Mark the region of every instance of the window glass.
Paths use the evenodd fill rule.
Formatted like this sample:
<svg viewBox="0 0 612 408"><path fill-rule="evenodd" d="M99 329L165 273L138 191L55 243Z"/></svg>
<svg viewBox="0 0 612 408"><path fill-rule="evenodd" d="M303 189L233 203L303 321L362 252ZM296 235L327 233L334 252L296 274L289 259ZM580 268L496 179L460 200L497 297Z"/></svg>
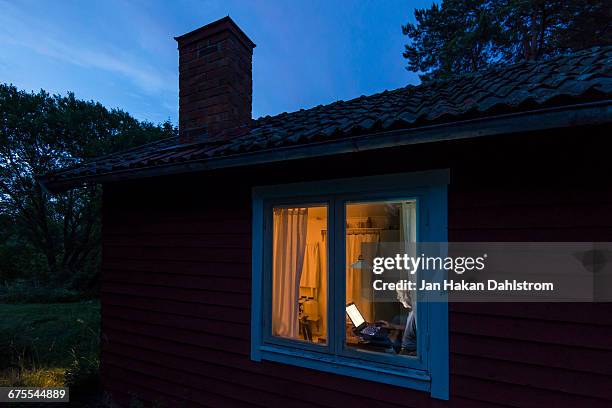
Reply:
<svg viewBox="0 0 612 408"><path fill-rule="evenodd" d="M272 335L322 345L327 343L327 205L322 205L298 207L274 207L273 212L272 269L273 274L272 291Z"/></svg>
<svg viewBox="0 0 612 408"><path fill-rule="evenodd" d="M381 243L416 242L416 202L412 200L400 201L391 201L346 203L346 241L346 346L351 349L402 356L416 356L417 344L416 327L416 294L408 291L397 291L391 300L387 295L383 297L372 289L372 269L367 260ZM405 279L415 279L415 275L407 275ZM365 251L370 251L367 257Z"/></svg>

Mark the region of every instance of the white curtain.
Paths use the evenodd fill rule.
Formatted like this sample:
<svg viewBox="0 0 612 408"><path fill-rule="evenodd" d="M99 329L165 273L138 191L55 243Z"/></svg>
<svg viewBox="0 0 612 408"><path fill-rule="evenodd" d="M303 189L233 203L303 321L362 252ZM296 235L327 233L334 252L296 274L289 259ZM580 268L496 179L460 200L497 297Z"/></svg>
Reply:
<svg viewBox="0 0 612 408"><path fill-rule="evenodd" d="M362 243L377 243L379 240L379 234L354 234L348 233L346 237L346 271L347 269L346 294L347 302L354 302L361 312L366 321L372 321L373 312L372 307L371 285L367 281L370 277L369 273L363 269L352 268L351 265L358 261L360 255L362 255Z"/></svg>
<svg viewBox="0 0 612 408"><path fill-rule="evenodd" d="M308 210L304 208L278 208L274 210L273 229L273 276L272 311L272 335L294 338L299 338L299 323L298 318L299 306L298 302L299 296L299 284L303 267L306 244Z"/></svg>
<svg viewBox="0 0 612 408"><path fill-rule="evenodd" d="M320 328L321 333L327 334L327 272L319 274L319 287L318 294L319 316L321 317ZM319 253L320 265L320 271L327 271L327 250L326 233L322 237L321 245Z"/></svg>
<svg viewBox="0 0 612 408"><path fill-rule="evenodd" d="M410 244L416 244L416 229L417 225L416 218L416 202L404 202L401 204L400 223L400 240L404 243L408 256L415 257L415 246ZM417 303L416 300L416 290L412 291L398 291L398 299L404 306L409 305L412 307L412 312L416 314ZM417 282L417 274L408 275L406 276L402 276L402 279L407 279L413 282Z"/></svg>

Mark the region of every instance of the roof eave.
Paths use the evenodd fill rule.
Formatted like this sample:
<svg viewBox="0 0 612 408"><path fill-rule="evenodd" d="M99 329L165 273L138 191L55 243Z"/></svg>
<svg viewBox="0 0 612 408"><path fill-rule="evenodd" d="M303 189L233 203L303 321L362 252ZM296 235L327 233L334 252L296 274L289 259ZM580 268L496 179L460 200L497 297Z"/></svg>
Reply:
<svg viewBox="0 0 612 408"><path fill-rule="evenodd" d="M375 133L328 141L249 152L220 157L215 157L180 163L173 163L148 167L110 171L106 173L55 180L38 179L44 190L54 193L62 192L88 182L104 183L174 174L205 171L215 169L245 166L341 154L415 144L474 138L494 135L520 133L557 128L603 124L612 122L612 99L602 101L535 110L413 128Z"/></svg>

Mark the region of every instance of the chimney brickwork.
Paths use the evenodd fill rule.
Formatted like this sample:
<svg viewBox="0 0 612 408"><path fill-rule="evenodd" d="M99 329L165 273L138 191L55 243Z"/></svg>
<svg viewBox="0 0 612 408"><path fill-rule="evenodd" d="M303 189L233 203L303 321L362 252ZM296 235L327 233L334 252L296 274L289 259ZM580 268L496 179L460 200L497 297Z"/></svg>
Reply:
<svg viewBox="0 0 612 408"><path fill-rule="evenodd" d="M181 143L189 143L206 140L216 140L230 137L247 132L251 123L252 103L252 55L255 45L228 16L177 38L179 53L179 135Z"/></svg>

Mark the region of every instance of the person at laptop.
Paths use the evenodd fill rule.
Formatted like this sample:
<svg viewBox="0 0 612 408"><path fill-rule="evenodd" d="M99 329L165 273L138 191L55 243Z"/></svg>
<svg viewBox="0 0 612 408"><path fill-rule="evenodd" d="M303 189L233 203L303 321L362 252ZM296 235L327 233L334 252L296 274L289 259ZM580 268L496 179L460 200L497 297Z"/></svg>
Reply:
<svg viewBox="0 0 612 408"><path fill-rule="evenodd" d="M346 305L346 312L354 327L354 332L365 340L372 341L387 345L391 342L388 337L388 331L383 324L370 324L366 322L356 305L352 301ZM417 343L416 334L416 314L411 310L407 318L406 325L403 332L399 354L412 356L416 355L416 347Z"/></svg>

